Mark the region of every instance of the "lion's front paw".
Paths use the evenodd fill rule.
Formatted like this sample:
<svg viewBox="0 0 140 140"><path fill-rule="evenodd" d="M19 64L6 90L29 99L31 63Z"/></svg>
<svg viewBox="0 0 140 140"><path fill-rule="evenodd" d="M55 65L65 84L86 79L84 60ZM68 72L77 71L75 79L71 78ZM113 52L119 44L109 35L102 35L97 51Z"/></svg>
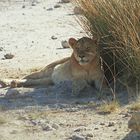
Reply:
<svg viewBox="0 0 140 140"><path fill-rule="evenodd" d="M14 79L12 82L11 80L10 87L11 88L16 88L17 87L17 83Z"/></svg>
<svg viewBox="0 0 140 140"><path fill-rule="evenodd" d="M81 94L81 92L83 92L88 85L87 86L87 81L85 80L73 80L72 83L72 95L77 96Z"/></svg>

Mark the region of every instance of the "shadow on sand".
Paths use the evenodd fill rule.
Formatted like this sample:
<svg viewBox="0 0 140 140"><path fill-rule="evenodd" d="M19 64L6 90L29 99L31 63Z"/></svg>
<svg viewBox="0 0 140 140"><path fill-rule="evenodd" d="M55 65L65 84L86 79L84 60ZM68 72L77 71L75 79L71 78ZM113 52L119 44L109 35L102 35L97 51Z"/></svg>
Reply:
<svg viewBox="0 0 140 140"><path fill-rule="evenodd" d="M66 84L63 84L55 86L51 86L47 88L24 88L18 88L12 89L8 88L4 89L0 89L0 106L7 108L7 110L12 109L21 109L27 107L32 107L36 106L54 108L68 108L71 106L78 106L78 104L85 104L91 102L97 102L100 100L97 100L96 91L93 89L94 88L85 90L80 96L74 95L72 93L71 86L68 82L68 84L64 83Z"/></svg>
<svg viewBox="0 0 140 140"><path fill-rule="evenodd" d="M133 131L130 132L130 133L126 135L126 137L121 140L140 140L140 134L137 133Z"/></svg>
<svg viewBox="0 0 140 140"><path fill-rule="evenodd" d="M112 93L104 93L102 94L100 93L92 87L90 89L89 87L80 93L80 96L74 95L72 93L72 83L68 82L64 82L54 86L51 86L47 88L40 87L36 88L21 88L9 89L11 88L0 89L0 106L7 108L8 110L11 109L21 109L27 107L39 106L43 107L43 106L51 108L66 108L71 106L74 107L79 105L80 104L85 105L92 102L93 103L97 105L98 104L105 101L111 100ZM119 91L116 95L117 100L119 101L122 106L128 104L129 100L129 98L127 92L124 91L124 92L119 93ZM85 106L82 107L85 108Z"/></svg>

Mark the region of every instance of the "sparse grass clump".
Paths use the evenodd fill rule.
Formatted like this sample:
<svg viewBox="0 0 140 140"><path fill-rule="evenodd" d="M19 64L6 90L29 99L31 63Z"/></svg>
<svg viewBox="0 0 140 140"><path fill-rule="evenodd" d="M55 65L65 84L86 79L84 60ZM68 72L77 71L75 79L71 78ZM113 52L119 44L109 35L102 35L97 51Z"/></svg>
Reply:
<svg viewBox="0 0 140 140"><path fill-rule="evenodd" d="M83 10L83 16L80 16L79 19L80 23L85 30L87 32L95 38L99 39L99 44L102 58L103 58L104 65L106 65L105 72L109 70L113 80L120 77L120 73L124 77L120 79L124 84L134 88L135 87L139 88L140 82L140 1L138 0L75 0L77 5Z"/></svg>
<svg viewBox="0 0 140 140"><path fill-rule="evenodd" d="M140 111L140 103L137 102L135 103L130 106L130 110L135 111Z"/></svg>
<svg viewBox="0 0 140 140"><path fill-rule="evenodd" d="M0 117L0 125L2 125L6 123L7 123L7 121L4 117Z"/></svg>
<svg viewBox="0 0 140 140"><path fill-rule="evenodd" d="M109 114L118 110L120 106L120 105L117 101L113 101L111 102L102 104L99 108L98 108L100 113Z"/></svg>

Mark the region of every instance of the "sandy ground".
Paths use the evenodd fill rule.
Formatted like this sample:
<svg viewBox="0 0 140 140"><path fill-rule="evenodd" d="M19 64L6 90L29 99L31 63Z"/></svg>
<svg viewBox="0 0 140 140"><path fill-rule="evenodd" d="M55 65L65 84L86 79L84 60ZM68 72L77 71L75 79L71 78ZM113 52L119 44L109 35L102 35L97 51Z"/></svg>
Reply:
<svg viewBox="0 0 140 140"><path fill-rule="evenodd" d="M47 0L45 3L45 0L39 4L35 6L31 6L31 4L27 2L20 2L16 5L11 2L12 6L8 9L2 10L0 13L1 22L0 23L0 32L1 30L0 39L0 46L4 49L0 53L0 59L2 59L5 53L11 53L16 56L11 60L6 60L0 61L1 71L6 71L5 75L1 72L0 77L12 77L17 73L22 75L26 71L36 68L44 66L53 61L64 57L70 55L71 49L61 49L61 41L66 40L70 37L78 37L82 36L82 30L75 20L74 21L75 17L71 15L73 12L70 4L61 4L59 9L53 7L57 4L58 0ZM25 8L22 8L22 5L25 5ZM53 35L56 39L52 39ZM54 8L51 11L49 8ZM20 72L21 69L25 71Z"/></svg>
<svg viewBox="0 0 140 140"><path fill-rule="evenodd" d="M120 109L114 113L110 114L105 114L99 111L98 107L103 100L99 100L98 96L93 90L88 96L84 95L84 97L76 97L71 94L71 85L68 83L64 83L59 85L47 88L26 88L8 89L10 88L0 89L0 140L69 140L67 139L76 140L140 140L140 135L130 131L127 125L132 113L128 108L129 99L123 97L128 97L127 93L124 91ZM21 77L35 70L45 66L55 60L62 58L71 54L71 49L63 49L61 45L61 41L66 40L71 37L79 38L84 36L84 32L75 19L75 15L73 15L73 6L69 3L59 3L60 7L58 8L53 8L60 1L56 0L43 0L34 6L29 1L21 2L14 2L6 3L0 2L1 7L0 10L0 73L0 78ZM4 55L8 53L14 54L14 59L4 59ZM54 39L51 39L53 35Z"/></svg>

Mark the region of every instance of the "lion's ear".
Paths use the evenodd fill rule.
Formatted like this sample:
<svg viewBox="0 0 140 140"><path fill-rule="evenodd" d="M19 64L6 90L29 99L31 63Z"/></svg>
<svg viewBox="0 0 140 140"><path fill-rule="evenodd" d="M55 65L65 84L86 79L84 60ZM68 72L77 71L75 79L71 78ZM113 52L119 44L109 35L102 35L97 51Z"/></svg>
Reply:
<svg viewBox="0 0 140 140"><path fill-rule="evenodd" d="M71 47L73 48L74 44L76 44L77 40L74 38L70 38L68 42Z"/></svg>

